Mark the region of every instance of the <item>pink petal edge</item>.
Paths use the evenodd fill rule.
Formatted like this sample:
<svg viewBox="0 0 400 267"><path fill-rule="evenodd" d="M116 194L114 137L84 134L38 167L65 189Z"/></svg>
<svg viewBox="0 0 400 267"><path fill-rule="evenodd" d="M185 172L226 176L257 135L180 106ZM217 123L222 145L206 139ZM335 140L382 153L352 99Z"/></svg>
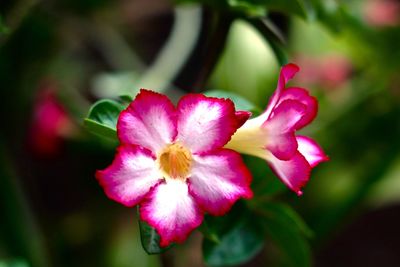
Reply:
<svg viewBox="0 0 400 267"><path fill-rule="evenodd" d="M109 198L126 206L130 207L138 204L150 190L154 186L160 181L161 177L155 163L155 158L149 150L138 146L130 145L123 145L117 148L117 152L113 161L112 164L103 170L98 170L96 173L96 177L106 194Z"/></svg>
<svg viewBox="0 0 400 267"><path fill-rule="evenodd" d="M296 137L298 144L298 149L300 153L304 156L309 163L312 168L313 168L319 164L319 163L324 162L329 160L329 158L324 152L320 146L312 139L308 137L304 136L296 136Z"/></svg>
<svg viewBox="0 0 400 267"><path fill-rule="evenodd" d="M117 134L121 143L126 144L134 144L139 145L148 149L155 153L168 143L172 142L175 138L177 134L176 123L176 109L169 99L164 95L151 91L145 89L141 89L139 94L135 98L131 104L120 114L117 124Z"/></svg>
<svg viewBox="0 0 400 267"><path fill-rule="evenodd" d="M307 107L298 101L292 100L285 100L274 109L272 117L266 121L262 126L267 133L268 139L267 137L268 142L265 148L274 153L272 154L281 160L288 160L296 153L298 145L295 136L296 125L304 117Z"/></svg>
<svg viewBox="0 0 400 267"><path fill-rule="evenodd" d="M248 111L236 111L235 114L237 122L237 128L239 128L251 117L252 113Z"/></svg>
<svg viewBox="0 0 400 267"><path fill-rule="evenodd" d="M141 203L139 208L141 220L145 221L150 225L156 229L161 238L160 243L160 247L165 247L174 242L181 243L186 240L189 234L202 223L203 218L203 214L194 200L189 194L187 185L185 182L175 181L164 182L155 187L149 192Z"/></svg>
<svg viewBox="0 0 400 267"><path fill-rule="evenodd" d="M293 191L299 196L301 196L303 192L300 190L305 186L309 179L311 170L311 167L303 155L302 155L298 151L290 160L286 161L282 161L272 155L268 161L270 166L273 171L286 186Z"/></svg>
<svg viewBox="0 0 400 267"><path fill-rule="evenodd" d="M181 141L186 146L194 153L205 153L214 149L219 148L226 144L238 127L238 123L233 102L228 99L223 99L211 97L207 97L201 94L189 94L182 97L178 103L178 133L177 140Z"/></svg>
<svg viewBox="0 0 400 267"><path fill-rule="evenodd" d="M252 179L251 174L242 160L240 154L232 150L226 149L221 149L208 154L203 154L200 156L195 156L191 176L188 181L189 183L189 191L201 208L212 215L216 216L220 216L228 212L236 201L241 198L251 198L253 194L250 188L250 184Z"/></svg>
<svg viewBox="0 0 400 267"><path fill-rule="evenodd" d="M278 106L283 102L286 100L295 100L305 105L306 109L305 113L302 119L298 122L296 126L296 130L298 130L302 128L312 122L316 116L318 111L318 102L316 98L312 96L310 96L308 91L306 89L297 87L292 87L286 89L281 96L277 105Z"/></svg>
<svg viewBox="0 0 400 267"><path fill-rule="evenodd" d="M278 102L285 88L287 82L295 76L295 75L300 69L298 66L292 63L288 63L290 64L285 65L282 67L279 75L277 87L270 99L266 109L263 113L267 120L269 118L273 109L274 109Z"/></svg>

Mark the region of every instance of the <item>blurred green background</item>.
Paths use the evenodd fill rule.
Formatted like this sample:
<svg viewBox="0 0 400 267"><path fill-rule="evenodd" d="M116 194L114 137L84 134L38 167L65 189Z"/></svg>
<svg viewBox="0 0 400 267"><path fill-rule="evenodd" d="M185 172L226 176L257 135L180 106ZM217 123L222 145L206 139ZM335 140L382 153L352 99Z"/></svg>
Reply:
<svg viewBox="0 0 400 267"><path fill-rule="evenodd" d="M319 142L331 159L314 170L301 198L284 189L262 161L246 158L254 173L254 191L261 190L265 199L287 202L302 216L313 232L310 240L313 266L400 266L400 246L398 242L400 218L400 0L313 0L305 1L229 0L225 1L103 0L1 0L0 5L0 113L2 122L0 140L0 266L105 266L114 267L137 266L204 266L201 251L201 234L195 231L184 245L177 246L161 256L149 256L142 250L135 209L128 209L107 199L94 177L95 170L104 168L112 161L116 144L87 133L82 124L92 103L101 98L117 99L121 95L135 95L141 86L167 94L175 100L185 93L216 89L236 93L263 109L276 86L280 66L291 61L302 69L291 84L309 89L319 100L319 115L312 125L301 131ZM267 238L264 249L252 260L241 266L286 266L278 259L284 257Z"/></svg>

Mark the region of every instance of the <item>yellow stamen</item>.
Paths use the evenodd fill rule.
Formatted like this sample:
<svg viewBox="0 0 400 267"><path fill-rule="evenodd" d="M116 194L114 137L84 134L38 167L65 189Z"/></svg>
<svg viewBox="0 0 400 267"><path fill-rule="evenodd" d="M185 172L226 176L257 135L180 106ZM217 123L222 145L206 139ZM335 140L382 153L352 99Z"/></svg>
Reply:
<svg viewBox="0 0 400 267"><path fill-rule="evenodd" d="M158 156L158 160L161 171L163 172L166 178L178 179L185 180L188 176L190 172L192 165L192 156L191 152L180 143L174 143L165 147Z"/></svg>

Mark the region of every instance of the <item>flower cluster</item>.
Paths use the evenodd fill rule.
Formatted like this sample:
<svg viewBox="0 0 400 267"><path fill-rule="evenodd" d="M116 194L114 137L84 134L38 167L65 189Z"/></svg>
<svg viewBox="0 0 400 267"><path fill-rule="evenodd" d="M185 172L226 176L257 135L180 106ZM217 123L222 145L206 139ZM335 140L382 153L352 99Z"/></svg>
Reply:
<svg viewBox="0 0 400 267"><path fill-rule="evenodd" d="M245 111L236 111L232 100L207 97L201 94L190 94L181 98L176 108L166 96L150 91L142 89L131 104L120 114L117 125L117 132L120 143L114 160L108 168L97 172L96 176L108 197L127 206L139 205L141 219L156 229L161 238L160 245L166 246L173 242L183 242L191 231L201 224L205 213L213 215L224 215L239 198L252 198L252 192L250 188L251 174L244 164L239 153L249 154L266 159L279 178L291 189L300 195L302 186L307 182L311 168L327 158L321 149L313 140L303 136L295 136L295 131L310 123L317 114L317 101L303 88L285 88L286 83L298 70L297 66L291 64L283 67L276 90L265 112L258 117L248 120L252 113Z"/></svg>

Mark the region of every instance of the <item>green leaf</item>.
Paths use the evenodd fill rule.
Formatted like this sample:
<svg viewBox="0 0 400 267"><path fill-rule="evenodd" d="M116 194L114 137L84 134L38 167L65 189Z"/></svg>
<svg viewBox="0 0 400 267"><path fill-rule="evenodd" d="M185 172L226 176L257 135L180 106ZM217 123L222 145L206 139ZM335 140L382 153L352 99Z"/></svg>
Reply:
<svg viewBox="0 0 400 267"><path fill-rule="evenodd" d="M245 220L236 225L232 230L219 238L219 242L214 242L206 238L203 243L203 254L205 262L209 266L233 266L247 262L259 252L260 252L264 244L263 235L258 234L253 228L254 225L249 220Z"/></svg>
<svg viewBox="0 0 400 267"><path fill-rule="evenodd" d="M219 243L220 242L219 237L216 231L212 227L211 228L207 219L204 219L202 223L198 229L203 235L203 237L215 243Z"/></svg>
<svg viewBox="0 0 400 267"><path fill-rule="evenodd" d="M29 265L27 261L19 259L14 259L12 260L0 260L0 267L29 267Z"/></svg>
<svg viewBox="0 0 400 267"><path fill-rule="evenodd" d="M123 103L128 105L133 101L133 97L129 95L127 95L123 94L125 95L120 95L119 97Z"/></svg>
<svg viewBox="0 0 400 267"><path fill-rule="evenodd" d="M265 229L268 235L282 252L284 255L283 260L291 266L302 267L307 267L311 266L311 254L308 242L303 233L304 232L311 232L298 215L292 210L284 205L274 204L268 204L270 205L265 207L265 212L266 218L264 222Z"/></svg>
<svg viewBox="0 0 400 267"><path fill-rule="evenodd" d="M160 237L154 228L149 225L145 222L141 220L139 220L139 226L140 230L141 242L143 248L147 253L151 255L154 254L158 254L162 253L170 248L172 245L169 246L165 248L160 247L159 243L160 241Z"/></svg>
<svg viewBox="0 0 400 267"><path fill-rule="evenodd" d="M243 203L238 201L227 216L215 217L206 216L204 220L206 224L207 237L211 236L212 238L203 239L203 254L204 260L207 265L212 267L217 266L232 266L244 263L248 261L261 251L264 243L264 235L261 228L257 223L258 222Z"/></svg>
<svg viewBox="0 0 400 267"><path fill-rule="evenodd" d="M205 95L210 97L225 98L231 99L234 102L236 110L244 110L259 113L261 112L261 109L246 99L234 93L220 90L212 90L204 92Z"/></svg>
<svg viewBox="0 0 400 267"><path fill-rule="evenodd" d="M303 18L310 20L315 17L315 13L311 0L226 0L229 7L237 11L241 11L245 14L247 14L250 16L257 16L264 14L269 10L282 12L291 15L297 15Z"/></svg>
<svg viewBox="0 0 400 267"><path fill-rule="evenodd" d="M118 118L120 113L125 107L121 104L117 102L112 100L105 99L97 102L92 106L90 110L87 118L85 118L84 123L85 127L90 131L95 134L110 139L117 140L116 131L116 126Z"/></svg>
<svg viewBox="0 0 400 267"><path fill-rule="evenodd" d="M275 218L280 220L284 222L285 223L291 224L297 226L298 231L308 237L312 237L313 236L313 232L296 211L289 206L285 204L281 203L276 203L268 202L267 204L262 207L263 212L265 212L267 216L275 217Z"/></svg>
<svg viewBox="0 0 400 267"><path fill-rule="evenodd" d="M242 155L245 164L251 172L253 176L252 186L254 197L249 202L257 202L265 199L269 199L277 195L288 191L286 186L281 182L271 170L265 160L257 157L246 155Z"/></svg>
<svg viewBox="0 0 400 267"><path fill-rule="evenodd" d="M291 15L297 15L304 18L310 20L315 18L315 12L311 0L217 0L219 1L211 0L175 0L175 2L179 4L188 3L202 3L217 9L230 10L237 13L245 15L249 17L258 17L262 16L264 17L269 10L282 12Z"/></svg>
<svg viewBox="0 0 400 267"><path fill-rule="evenodd" d="M3 35L9 34L10 33L10 29L5 25L3 17L0 14L0 36Z"/></svg>
<svg viewBox="0 0 400 267"><path fill-rule="evenodd" d="M297 15L304 18L309 20L314 19L315 15L315 13L311 4L308 0L258 0L258 2L263 2L266 6L268 9L273 10L284 12L284 13Z"/></svg>
<svg viewBox="0 0 400 267"><path fill-rule="evenodd" d="M249 1L243 0L227 0L227 2L230 8L235 11L240 12L245 15L249 17L265 17L267 14L266 8L262 5L254 4Z"/></svg>
<svg viewBox="0 0 400 267"><path fill-rule="evenodd" d="M316 16L319 22L323 24L334 33L340 33L344 28L349 27L351 28L351 22L346 19L346 13L342 5L339 1L329 1L311 0L316 12Z"/></svg>

